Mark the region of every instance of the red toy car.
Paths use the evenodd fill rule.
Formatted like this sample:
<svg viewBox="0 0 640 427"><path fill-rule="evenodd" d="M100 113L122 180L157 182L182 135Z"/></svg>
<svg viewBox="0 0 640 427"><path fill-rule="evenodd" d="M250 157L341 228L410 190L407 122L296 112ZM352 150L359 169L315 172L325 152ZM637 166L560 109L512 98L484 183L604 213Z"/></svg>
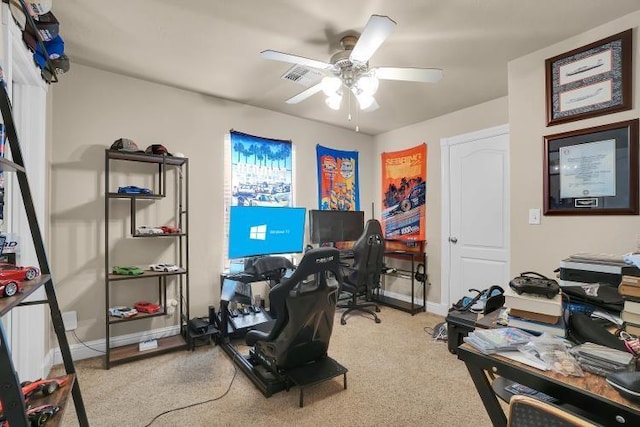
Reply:
<svg viewBox="0 0 640 427"><path fill-rule="evenodd" d="M22 285L20 281L12 280L0 280L0 296L9 297L13 296L22 291Z"/></svg>
<svg viewBox="0 0 640 427"><path fill-rule="evenodd" d="M176 227L168 226L160 226L162 227L158 227L166 234L177 234L181 232L180 228Z"/></svg>
<svg viewBox="0 0 640 427"><path fill-rule="evenodd" d="M18 266L8 263L0 263L0 280L32 280L36 278L40 273L39 269L35 267L26 267Z"/></svg>
<svg viewBox="0 0 640 427"><path fill-rule="evenodd" d="M155 313L160 311L161 307L160 305L153 303L152 303L145 301L139 301L134 304L134 308L139 312L148 313Z"/></svg>
<svg viewBox="0 0 640 427"><path fill-rule="evenodd" d="M41 393L44 395L50 395L54 393L59 389L68 383L68 378L53 378L51 379L40 379L32 382L26 381L21 384L24 397L28 399L37 393Z"/></svg>

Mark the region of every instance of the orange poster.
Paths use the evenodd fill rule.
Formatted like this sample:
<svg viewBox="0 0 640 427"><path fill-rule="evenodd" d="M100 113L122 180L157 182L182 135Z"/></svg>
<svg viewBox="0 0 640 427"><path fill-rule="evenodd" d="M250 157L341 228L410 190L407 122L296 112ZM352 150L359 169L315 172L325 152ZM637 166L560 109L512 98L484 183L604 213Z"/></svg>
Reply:
<svg viewBox="0 0 640 427"><path fill-rule="evenodd" d="M424 143L415 147L400 151L388 153L382 153L382 207L381 222L386 239L390 239L410 241L419 241L426 240L426 205L427 147Z"/></svg>

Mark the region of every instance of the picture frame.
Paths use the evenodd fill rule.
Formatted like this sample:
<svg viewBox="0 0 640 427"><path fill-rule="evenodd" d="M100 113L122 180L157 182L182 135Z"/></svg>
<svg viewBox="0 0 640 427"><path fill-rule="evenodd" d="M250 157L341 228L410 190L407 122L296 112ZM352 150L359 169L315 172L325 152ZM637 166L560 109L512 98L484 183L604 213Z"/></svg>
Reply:
<svg viewBox="0 0 640 427"><path fill-rule="evenodd" d="M626 121L551 135L544 137L544 162L543 171L544 215L638 215L638 141L639 119Z"/></svg>
<svg viewBox="0 0 640 427"><path fill-rule="evenodd" d="M628 110L632 108L632 28L625 31L557 56L545 60L547 126Z"/></svg>

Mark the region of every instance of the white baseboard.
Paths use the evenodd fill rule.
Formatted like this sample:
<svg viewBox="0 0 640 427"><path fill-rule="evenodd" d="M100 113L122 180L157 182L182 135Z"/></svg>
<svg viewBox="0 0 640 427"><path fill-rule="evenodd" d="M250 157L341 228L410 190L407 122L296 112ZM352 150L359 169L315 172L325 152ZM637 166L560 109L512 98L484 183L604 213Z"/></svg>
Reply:
<svg viewBox="0 0 640 427"><path fill-rule="evenodd" d="M157 339L178 334L180 333L180 328L177 324L173 326L125 335L111 337L111 348L117 347L125 345L133 344L152 339ZM72 334L69 338L70 344L70 352L74 361L101 356L105 355L106 349L106 341L103 339L72 344L70 343L77 340ZM63 364L60 348L52 349L53 365Z"/></svg>
<svg viewBox="0 0 640 427"><path fill-rule="evenodd" d="M427 305L426 310L431 313L436 314L443 316L446 316L448 312L448 306L438 303L434 303L427 301ZM410 303L411 303L411 296L390 291L385 291L384 294L385 296ZM414 298L414 304L420 304L422 299Z"/></svg>

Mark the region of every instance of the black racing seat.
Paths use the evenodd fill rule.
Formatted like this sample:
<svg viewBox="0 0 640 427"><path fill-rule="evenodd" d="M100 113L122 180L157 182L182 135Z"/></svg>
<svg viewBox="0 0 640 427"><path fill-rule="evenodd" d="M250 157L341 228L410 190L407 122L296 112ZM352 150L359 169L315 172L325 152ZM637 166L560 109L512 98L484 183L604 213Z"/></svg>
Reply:
<svg viewBox="0 0 640 427"><path fill-rule="evenodd" d="M270 308L276 319L270 331L250 330L245 337L247 345L254 346L251 353L254 358L272 372L278 373L322 359L326 356L332 331L339 287L341 283L339 252L336 248L324 248L309 249L290 277L285 277L269 291Z"/></svg>

